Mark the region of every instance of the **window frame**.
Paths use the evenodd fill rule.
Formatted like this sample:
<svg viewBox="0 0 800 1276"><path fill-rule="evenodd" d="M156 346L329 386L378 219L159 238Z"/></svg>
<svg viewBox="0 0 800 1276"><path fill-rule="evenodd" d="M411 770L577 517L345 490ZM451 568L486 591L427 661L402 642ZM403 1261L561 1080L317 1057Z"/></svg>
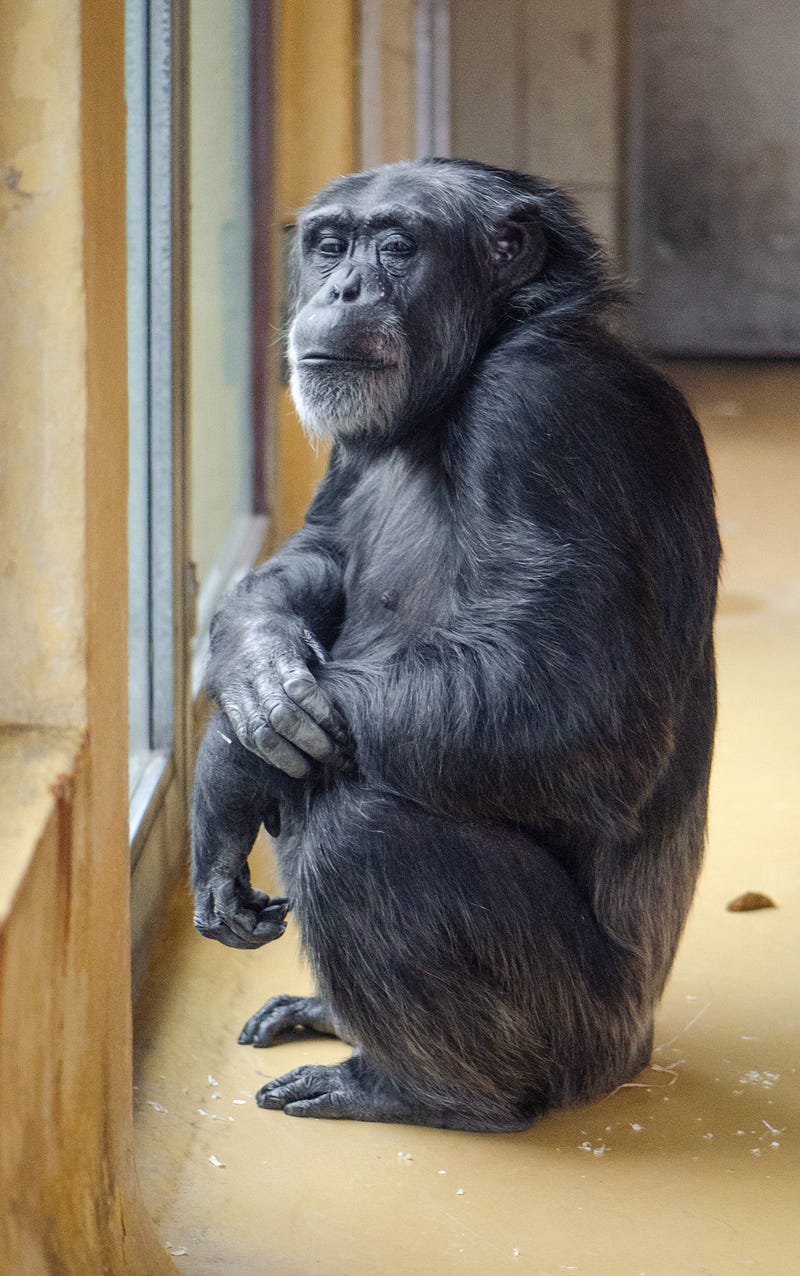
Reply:
<svg viewBox="0 0 800 1276"><path fill-rule="evenodd" d="M181 440L177 437L173 383L175 375L174 345L180 334L173 323L174 243L173 139L175 98L173 34L183 7L168 0L126 0L126 87L128 92L126 217L128 237L128 359L130 446L129 553L138 555L135 566L129 562L129 631L136 639L129 647L129 699L131 720L141 744L131 756L130 829L133 863L139 856L148 811L167 775L176 739L175 655L181 636L175 625L181 602L176 588L173 542L180 511L173 479L174 459Z"/></svg>
<svg viewBox="0 0 800 1276"><path fill-rule="evenodd" d="M152 116L148 121L149 187L146 205L151 246L154 228L158 253L149 252L148 285L149 293L147 348L148 368L148 510L152 519L148 548L148 585L155 584L156 609L148 626L149 663L152 674L149 699L150 746L130 795L131 904L134 990L141 978L152 941L161 922L168 892L186 860L187 840L186 808L190 789L192 710L189 692L190 636L194 626L195 588L188 557L187 404L186 347L188 304L187 277L187 110L188 0L131 0L146 9L149 40L147 63Z"/></svg>
<svg viewBox="0 0 800 1276"><path fill-rule="evenodd" d="M150 511L156 517L150 539L160 541L148 557L149 578L161 592L159 622L151 627L154 678L151 747L132 787L130 805L133 977L136 991L172 885L185 866L188 854L187 812L198 734L208 708L201 688L211 619L223 594L263 556L271 530L271 431L277 392L272 344L274 232L273 6L250 1L249 23L252 99L250 139L252 220L251 267L252 274L250 391L252 404L253 462L251 511L236 520L201 591L191 554L190 429L190 274L189 131L191 118L189 49L191 0L133 0L148 11L151 35L154 13L170 18L150 46L149 84L160 75L159 127L149 127L150 145L160 148L149 169L161 184L161 193L150 191L148 206L149 227L158 229L160 282L152 280L153 256L149 274L151 328L149 346L150 377L149 398L151 456L148 472Z"/></svg>

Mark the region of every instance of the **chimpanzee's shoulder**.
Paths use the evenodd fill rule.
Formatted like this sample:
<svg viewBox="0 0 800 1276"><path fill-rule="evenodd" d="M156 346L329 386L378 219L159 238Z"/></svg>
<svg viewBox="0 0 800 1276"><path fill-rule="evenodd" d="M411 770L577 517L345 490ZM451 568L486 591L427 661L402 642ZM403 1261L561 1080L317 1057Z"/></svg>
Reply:
<svg viewBox="0 0 800 1276"><path fill-rule="evenodd" d="M622 341L598 325L584 323L565 328L529 323L504 336L483 358L472 380L471 408L530 423L547 422L548 432L583 432L585 428L602 426L607 437L617 433L629 439L631 432L643 439L654 432L663 439L699 436L694 418L678 388Z"/></svg>

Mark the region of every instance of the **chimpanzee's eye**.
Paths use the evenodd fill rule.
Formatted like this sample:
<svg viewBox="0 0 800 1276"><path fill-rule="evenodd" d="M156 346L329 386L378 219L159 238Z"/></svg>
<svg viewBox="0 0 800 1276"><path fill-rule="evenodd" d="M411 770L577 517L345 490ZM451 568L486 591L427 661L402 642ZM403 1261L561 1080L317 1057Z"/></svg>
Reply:
<svg viewBox="0 0 800 1276"><path fill-rule="evenodd" d="M343 238L329 235L322 238L317 245L318 250L322 255L331 256L341 256L346 252L347 244Z"/></svg>
<svg viewBox="0 0 800 1276"><path fill-rule="evenodd" d="M415 250L415 245L412 240L403 235L397 234L392 234L380 244L380 253L395 256L407 256L412 254Z"/></svg>

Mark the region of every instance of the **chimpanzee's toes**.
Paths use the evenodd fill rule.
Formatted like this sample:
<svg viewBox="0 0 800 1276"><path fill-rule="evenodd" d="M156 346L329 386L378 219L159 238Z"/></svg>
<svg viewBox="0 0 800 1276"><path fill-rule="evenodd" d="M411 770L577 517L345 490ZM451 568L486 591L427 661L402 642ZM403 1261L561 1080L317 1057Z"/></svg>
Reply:
<svg viewBox="0 0 800 1276"><path fill-rule="evenodd" d="M297 1029L309 1029L322 1034L336 1035L328 1009L320 998L285 995L280 995L272 998L251 1017L244 1026L238 1038L239 1043L263 1047L271 1045L278 1037Z"/></svg>
<svg viewBox="0 0 800 1276"><path fill-rule="evenodd" d="M410 1094L403 1092L364 1060L358 1050L353 1056L339 1064L331 1066L304 1065L266 1083L256 1094L256 1103L264 1109L281 1109L289 1116L377 1122L405 1123L443 1128L491 1132L516 1132L529 1128L537 1114L498 1109L490 1111L469 1100L469 1095L453 1096L453 1101L443 1106L430 1106Z"/></svg>
<svg viewBox="0 0 800 1276"><path fill-rule="evenodd" d="M343 1087L345 1083L341 1065L327 1066L304 1065L266 1083L256 1094L256 1102L262 1108L286 1110L288 1114L300 1116L307 1115L348 1117L352 1115L347 1103L348 1095Z"/></svg>

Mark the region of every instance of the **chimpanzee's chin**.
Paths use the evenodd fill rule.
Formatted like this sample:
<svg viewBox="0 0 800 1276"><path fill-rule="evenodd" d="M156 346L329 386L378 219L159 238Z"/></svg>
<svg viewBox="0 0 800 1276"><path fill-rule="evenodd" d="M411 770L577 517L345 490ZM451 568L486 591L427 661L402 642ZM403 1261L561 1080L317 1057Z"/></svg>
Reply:
<svg viewBox="0 0 800 1276"><path fill-rule="evenodd" d="M343 439L385 436L391 432L406 396L406 378L398 367L364 368L343 371L335 366L311 369L295 366L291 374L290 387L294 403L305 430L312 438L327 437Z"/></svg>

